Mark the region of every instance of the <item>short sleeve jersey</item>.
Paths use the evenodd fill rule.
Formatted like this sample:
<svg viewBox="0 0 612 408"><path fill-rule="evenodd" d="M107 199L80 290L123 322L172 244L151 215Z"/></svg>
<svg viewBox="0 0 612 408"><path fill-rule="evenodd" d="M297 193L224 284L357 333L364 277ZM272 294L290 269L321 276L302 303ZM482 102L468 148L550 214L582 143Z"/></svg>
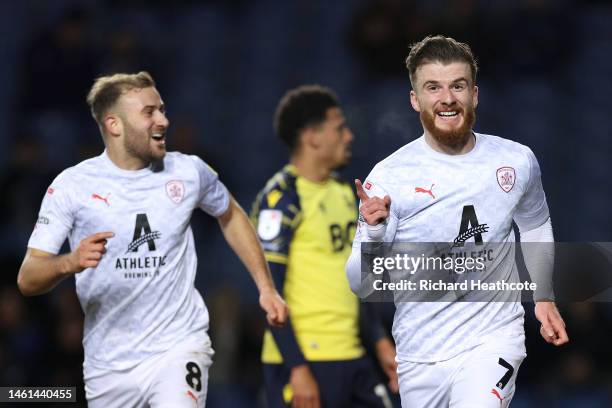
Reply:
<svg viewBox="0 0 612 408"><path fill-rule="evenodd" d="M426 142L424 136L403 147L376 165L363 184L368 196L388 196L392 199L390 216L384 242L408 242L469 243L482 245L510 243L514 241L512 225L513 219L521 230L530 230L543 224L550 216L542 186L539 167L534 155L528 147L512 141L489 135L475 134L476 145L468 154L453 156L434 151ZM397 344L398 358L410 361L441 361L452 357L480 343L486 335L498 329L508 327L523 333L523 309L517 294L516 300L500 302L398 302L394 322L393 333ZM515 282L518 277L512 245L504 245L507 250L496 259L496 276ZM367 240L363 221L360 221L353 246L356 251L361 242Z"/></svg>
<svg viewBox="0 0 612 408"><path fill-rule="evenodd" d="M357 211L355 199L350 185L334 176L322 183L316 183L299 176L294 166L288 164L272 178L256 199L253 208L252 217L269 263L280 267L272 267L272 273L279 273L279 269L286 272L284 286L280 289L289 307L292 325L300 348L308 361L328 361L354 359L365 354L359 336L359 300L351 291L343 268L350 253ZM264 337L262 359L264 363L279 363L283 360L271 334L268 330Z"/></svg>
<svg viewBox="0 0 612 408"><path fill-rule="evenodd" d="M77 293L85 316L83 342L85 354L84 369L126 369L134 366L149 356L165 351L184 338L201 336L203 341L209 341L206 332L209 321L207 309L194 284L197 262L190 220L193 210L198 207L214 217L223 214L229 206L229 193L216 174L200 158L170 151L160 165L134 171L127 171L116 167L105 152L99 156L85 161L62 172L47 190L40 209L38 221L27 246L57 255L67 238L72 251L85 238L95 233L109 231L115 234L106 244L107 251L96 268L88 268L75 275Z"/></svg>

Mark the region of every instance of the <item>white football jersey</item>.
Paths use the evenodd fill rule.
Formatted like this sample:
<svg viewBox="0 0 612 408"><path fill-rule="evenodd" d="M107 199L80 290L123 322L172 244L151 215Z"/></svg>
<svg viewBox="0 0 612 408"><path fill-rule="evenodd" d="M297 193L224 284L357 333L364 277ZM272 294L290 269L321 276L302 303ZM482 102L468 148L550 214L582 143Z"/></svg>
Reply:
<svg viewBox="0 0 612 408"><path fill-rule="evenodd" d="M166 351L175 344L190 338L201 339L203 344L209 341L206 332L209 322L208 311L194 284L197 262L190 220L193 210L198 207L214 217L223 214L229 206L229 193L217 176L200 158L175 152L166 153L162 168L147 168L135 171L122 170L113 164L106 152L99 156L82 162L62 172L48 189L42 203L37 224L27 246L57 254L67 237L72 251L85 238L95 233L109 231L115 234L106 245L107 250L97 268L88 268L75 275L77 293L85 316L83 342L85 354L84 370L86 374L99 369L123 370L132 367L151 355Z"/></svg>
<svg viewBox="0 0 612 408"><path fill-rule="evenodd" d="M524 145L491 135L475 134L477 144L465 155L448 155L433 150L422 137L406 145L376 165L362 185L369 196L391 196L390 215L383 242L452 243L469 244L483 247L494 244L498 251L493 267L495 275L516 283L518 276L514 255L512 223L513 219L522 231L527 231L542 225L550 216L541 182L539 166L531 150ZM503 327L515 327L517 333L523 333L523 309L520 303L520 292L505 301L469 302L397 302L393 330L399 360L429 362L446 360L481 343L487 334ZM357 280L361 278L358 259L362 241L368 241L365 222L361 221L353 245L353 254L346 269L353 288L358 286Z"/></svg>

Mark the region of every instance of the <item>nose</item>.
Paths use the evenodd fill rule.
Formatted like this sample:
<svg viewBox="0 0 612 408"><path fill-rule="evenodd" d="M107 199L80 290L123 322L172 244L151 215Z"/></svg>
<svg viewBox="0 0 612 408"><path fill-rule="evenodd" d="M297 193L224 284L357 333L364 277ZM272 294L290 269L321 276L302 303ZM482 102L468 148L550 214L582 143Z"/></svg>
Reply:
<svg viewBox="0 0 612 408"><path fill-rule="evenodd" d="M158 111L156 116L155 121L157 127L162 127L166 130L169 126L169 121L167 117L164 112Z"/></svg>
<svg viewBox="0 0 612 408"><path fill-rule="evenodd" d="M354 140L354 136L351 130L347 127L345 130L344 138L347 143L349 143L353 141Z"/></svg>
<svg viewBox="0 0 612 408"><path fill-rule="evenodd" d="M441 95L440 93L440 99L441 103L448 105L452 105L456 100L456 98L453 92L448 88L444 88L443 87Z"/></svg>

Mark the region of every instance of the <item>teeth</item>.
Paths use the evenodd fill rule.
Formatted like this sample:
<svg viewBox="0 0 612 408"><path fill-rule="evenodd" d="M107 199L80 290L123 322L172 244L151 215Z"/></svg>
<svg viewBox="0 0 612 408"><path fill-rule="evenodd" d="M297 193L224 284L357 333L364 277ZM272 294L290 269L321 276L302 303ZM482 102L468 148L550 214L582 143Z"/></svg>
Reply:
<svg viewBox="0 0 612 408"><path fill-rule="evenodd" d="M163 138L164 136L163 134L159 133L156 133L152 134L152 136L153 138L158 140Z"/></svg>
<svg viewBox="0 0 612 408"><path fill-rule="evenodd" d="M456 111L444 111L442 112L438 112L439 117L440 116L444 116L448 117L455 116L458 114Z"/></svg>

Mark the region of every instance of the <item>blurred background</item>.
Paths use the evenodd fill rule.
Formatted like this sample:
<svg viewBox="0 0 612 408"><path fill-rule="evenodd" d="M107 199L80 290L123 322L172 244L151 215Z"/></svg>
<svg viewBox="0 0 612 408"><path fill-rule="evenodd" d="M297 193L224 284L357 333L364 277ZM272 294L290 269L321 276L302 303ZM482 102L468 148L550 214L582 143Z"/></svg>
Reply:
<svg viewBox="0 0 612 408"><path fill-rule="evenodd" d="M102 151L103 143L84 100L94 78L107 73L149 71L157 81L170 118L169 149L199 155L213 166L244 208L249 208L258 190L287 160L287 152L272 132L272 116L278 100L287 89L306 83L319 83L335 89L355 135L353 162L343 172L348 179L365 177L373 165L423 132L409 101L410 85L404 63L409 44L429 34L446 34L471 45L481 67L476 131L507 137L530 146L539 158L557 241L609 241L612 228L612 178L608 169L612 152L610 115L612 88L612 6L608 1L500 0L431 0L427 1L359 0L200 0L81 0L0 0L0 156L0 265L0 386L78 385L82 407L82 314L70 280L48 295L26 299L20 295L14 282L46 187L60 171ZM198 212L192 220L200 259L197 284L211 312L211 335L216 353L210 376L208 407L263 407L259 358L263 325L254 284L225 243L214 220ZM513 407L612 407L612 348L608 345L612 310L608 303L561 304L572 343L558 351L542 342L530 305L526 304L528 357L520 369Z"/></svg>

